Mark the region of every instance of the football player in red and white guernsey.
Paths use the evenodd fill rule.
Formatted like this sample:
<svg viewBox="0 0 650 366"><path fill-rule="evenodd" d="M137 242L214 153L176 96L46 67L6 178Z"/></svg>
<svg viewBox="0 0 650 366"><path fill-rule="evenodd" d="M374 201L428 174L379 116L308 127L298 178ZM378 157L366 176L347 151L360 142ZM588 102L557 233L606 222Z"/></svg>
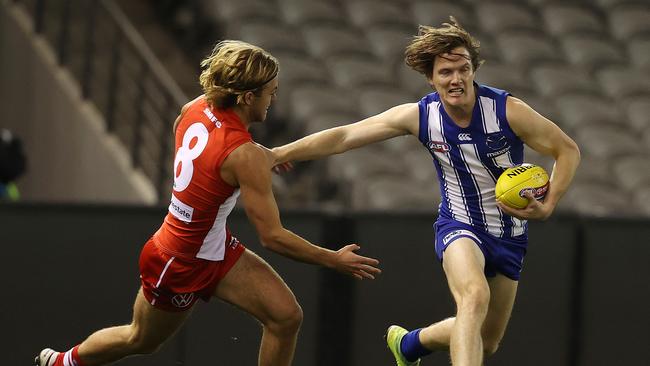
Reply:
<svg viewBox="0 0 650 366"><path fill-rule="evenodd" d="M279 66L276 59L261 48L239 41L222 41L216 45L211 55L200 63L204 70L199 78L205 94L185 105L174 124L175 138L174 184L168 213L161 227L144 246L140 258L141 288L136 297L132 324L99 330L66 353L44 348L36 358L36 366L89 366L106 364L130 355L152 353L183 324L192 306L199 298L205 300L216 297L233 304L251 314L263 324L263 332L259 353L259 365L291 365L303 315L294 295L277 273L262 259L244 247L227 229L226 220L240 194L248 217L256 229L264 247L295 260L325 266L361 279L371 278L380 273L377 260L356 254L357 244L350 244L335 252L315 245L282 227L271 186L271 161L267 151L253 142L248 130L252 122L263 122L277 91Z"/></svg>

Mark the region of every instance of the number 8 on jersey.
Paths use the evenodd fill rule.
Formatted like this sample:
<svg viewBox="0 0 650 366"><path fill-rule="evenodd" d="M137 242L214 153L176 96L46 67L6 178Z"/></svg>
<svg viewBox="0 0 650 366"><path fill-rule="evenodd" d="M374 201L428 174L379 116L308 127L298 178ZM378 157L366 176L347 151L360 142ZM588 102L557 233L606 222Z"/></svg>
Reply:
<svg viewBox="0 0 650 366"><path fill-rule="evenodd" d="M193 162L203 151L207 145L209 133L206 127L201 123L198 122L191 125L186 131L183 137L182 145L177 151L174 162L174 183L173 188L175 192L180 192L186 189L189 185L193 176L194 168ZM192 145L195 140L196 142Z"/></svg>

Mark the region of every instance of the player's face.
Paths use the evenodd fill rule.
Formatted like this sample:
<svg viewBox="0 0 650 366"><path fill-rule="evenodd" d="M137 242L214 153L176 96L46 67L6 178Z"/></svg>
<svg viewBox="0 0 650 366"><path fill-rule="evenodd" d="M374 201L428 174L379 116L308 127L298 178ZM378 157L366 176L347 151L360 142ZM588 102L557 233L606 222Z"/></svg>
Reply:
<svg viewBox="0 0 650 366"><path fill-rule="evenodd" d="M465 47L456 47L450 53L446 53L436 56L434 63L431 84L439 94L441 99L446 105L460 107L470 105L474 102L475 95L473 86L474 78L474 74L469 53Z"/></svg>
<svg viewBox="0 0 650 366"><path fill-rule="evenodd" d="M251 117L252 122L261 122L265 121L268 111L273 101L275 100L278 88L278 78L277 76L266 84L260 92L253 98L253 102L251 106Z"/></svg>

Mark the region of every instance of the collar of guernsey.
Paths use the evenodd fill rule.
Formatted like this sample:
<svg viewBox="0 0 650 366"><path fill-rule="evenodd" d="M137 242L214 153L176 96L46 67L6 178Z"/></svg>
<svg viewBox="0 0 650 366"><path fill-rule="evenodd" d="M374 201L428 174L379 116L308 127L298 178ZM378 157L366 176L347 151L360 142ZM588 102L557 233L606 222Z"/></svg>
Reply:
<svg viewBox="0 0 650 366"><path fill-rule="evenodd" d="M205 96L199 101L201 110L207 108L216 116L217 120L226 125L228 128L238 130L247 134L252 140L252 137L242 121L232 108L225 109L221 109L215 108L209 105Z"/></svg>

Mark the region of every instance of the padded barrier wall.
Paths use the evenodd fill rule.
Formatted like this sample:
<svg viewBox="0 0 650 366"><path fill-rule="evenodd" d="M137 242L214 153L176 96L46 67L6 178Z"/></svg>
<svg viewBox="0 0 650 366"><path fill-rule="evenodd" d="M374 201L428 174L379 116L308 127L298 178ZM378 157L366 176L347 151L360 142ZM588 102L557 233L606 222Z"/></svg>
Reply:
<svg viewBox="0 0 650 366"><path fill-rule="evenodd" d="M135 207L24 205L0 205L0 242L4 255L0 273L0 316L2 347L6 365L26 364L44 345L64 350L97 329L130 321L132 301L139 285L137 264L140 247L159 226L165 209ZM552 220L531 224L529 249L510 326L498 353L486 365L586 365L642 364L650 358L650 332L650 270L646 263L650 255L650 225L645 221L585 220L557 217ZM229 226L242 242L269 262L293 290L303 308L305 316L294 365L365 366L392 364L382 338L386 326L394 322L413 329L452 315L454 307L433 248L433 215L358 214L332 217L315 212L284 212L284 226L316 243L334 248L352 242L359 242L362 254L380 258L383 273L376 281L355 281L324 269L291 261L262 248L242 211L234 211ZM115 364L120 366L225 365L255 365L260 328L256 321L231 306L218 301L198 305L187 324L156 355L130 358ZM425 359L423 365L447 365L447 354L441 353Z"/></svg>

